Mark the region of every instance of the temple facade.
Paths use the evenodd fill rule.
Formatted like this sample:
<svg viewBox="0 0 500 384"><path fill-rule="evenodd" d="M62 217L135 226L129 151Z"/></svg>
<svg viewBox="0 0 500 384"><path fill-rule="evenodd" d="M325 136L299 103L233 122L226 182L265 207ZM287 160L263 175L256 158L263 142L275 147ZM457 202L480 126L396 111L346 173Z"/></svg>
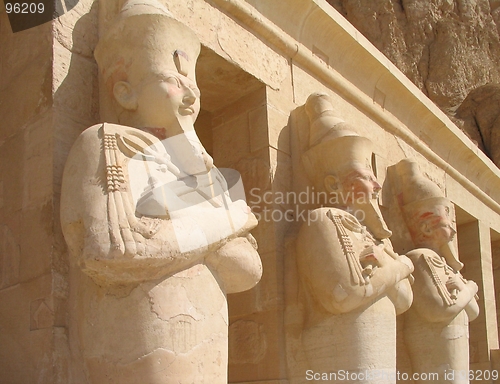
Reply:
<svg viewBox="0 0 500 384"><path fill-rule="evenodd" d="M309 177L311 164L304 160L305 153L330 132L314 140L315 129L322 129L308 110L310 95L326 95L329 105L312 106L318 116L332 119L322 123L327 129L346 123L342 135L362 137L373 143L369 154L362 159L382 189L377 188L377 206L391 234L389 243L372 231L370 247L384 244L388 257L399 258L418 247L407 224L401 194L404 187L394 165L410 158L424 178L434 184L438 195L451 202L449 215L455 236L450 239L462 268L449 267L468 281L477 283L478 316L468 325L468 362L476 380L494 382L493 370L500 369L499 322L500 296L500 170L474 143L377 49L325 0L159 0L175 20L192 30L202 44L196 67L196 82L200 92L201 111L194 125L198 138L218 169L236 170L241 175L247 202L259 223L251 232L257 243L263 271L259 284L247 291L227 294L229 325L227 333L228 383L250 383L273 384L320 382L319 374L331 372L310 361L312 354L308 338L322 338L321 334L304 333L309 325L331 321L311 315L309 302L321 299L306 292L300 259L305 246L297 246L297 239L304 241L302 226L311 219L310 212L326 207L322 187ZM82 384L72 378L73 355L70 337L71 289L70 256L61 225L61 194L64 167L73 144L86 128L105 122L101 115L105 89L93 52L124 5L124 0L80 0L71 10L51 22L13 34L5 8L0 10L0 383ZM373 324L378 334L394 335L394 365L389 371L409 374L420 373L412 360L405 329L409 319L397 309L406 307L390 304L391 330L387 331L384 322ZM369 286L384 266L360 264L359 277ZM358 334L343 334L342 345L356 342ZM362 370L363 353L347 358ZM412 283L409 268L399 279ZM344 316L344 309L333 309L334 319ZM331 156L344 156L343 150L335 149ZM365 383L388 383L393 381L364 380ZM341 232L334 218L326 218ZM342 356L342 347L331 351Z"/></svg>

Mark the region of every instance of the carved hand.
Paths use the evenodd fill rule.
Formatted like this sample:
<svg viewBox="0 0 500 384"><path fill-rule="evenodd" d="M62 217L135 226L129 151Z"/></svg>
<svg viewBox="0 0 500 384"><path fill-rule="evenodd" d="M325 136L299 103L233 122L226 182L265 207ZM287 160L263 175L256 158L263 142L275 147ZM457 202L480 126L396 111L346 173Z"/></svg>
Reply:
<svg viewBox="0 0 500 384"><path fill-rule="evenodd" d="M387 253L380 250L380 252L376 252L375 254L380 267L385 268L397 268L397 273L400 273L401 280L409 276L414 270L413 264L409 258L403 255L396 255L396 258L390 257Z"/></svg>
<svg viewBox="0 0 500 384"><path fill-rule="evenodd" d="M468 280L466 284L465 283L465 287L469 289L474 295L478 292L478 288L477 284L473 281L472 280Z"/></svg>
<svg viewBox="0 0 500 384"><path fill-rule="evenodd" d="M449 292L453 292L453 290L456 290L461 291L465 289L465 284L459 275L451 275L453 276L449 276L449 277L445 284ZM477 285L476 288L477 290Z"/></svg>
<svg viewBox="0 0 500 384"><path fill-rule="evenodd" d="M396 260L404 264L405 264L406 268L407 266L409 271L408 273L405 277L409 276L413 271L414 273L414 266L412 262L407 256L403 255L399 255L397 259Z"/></svg>
<svg viewBox="0 0 500 384"><path fill-rule="evenodd" d="M252 235L249 234L245 237L241 237L231 240L216 251L209 254L205 260L208 266L218 275L225 293L235 293L250 289L255 286L262 276L262 265L257 250L257 244Z"/></svg>

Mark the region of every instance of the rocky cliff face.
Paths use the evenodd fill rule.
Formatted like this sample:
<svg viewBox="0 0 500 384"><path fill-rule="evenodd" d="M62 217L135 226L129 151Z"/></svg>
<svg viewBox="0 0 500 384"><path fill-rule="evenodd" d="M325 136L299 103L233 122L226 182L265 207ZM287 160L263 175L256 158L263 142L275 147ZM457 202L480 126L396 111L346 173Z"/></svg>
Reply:
<svg viewBox="0 0 500 384"><path fill-rule="evenodd" d="M487 84L500 84L500 0L327 0L342 14L404 73L433 101L446 113L491 157L500 165L500 154L493 156L494 148L485 142L486 137L492 137L490 132L482 132L477 122L471 117L478 113L479 104L470 100L457 111L469 93ZM487 88L476 92L471 98L475 100L481 99L481 110L489 115L484 120L494 120L492 114L498 114L498 101L489 106L488 97L480 95L500 91L500 88ZM487 123L483 131L493 129L494 125Z"/></svg>

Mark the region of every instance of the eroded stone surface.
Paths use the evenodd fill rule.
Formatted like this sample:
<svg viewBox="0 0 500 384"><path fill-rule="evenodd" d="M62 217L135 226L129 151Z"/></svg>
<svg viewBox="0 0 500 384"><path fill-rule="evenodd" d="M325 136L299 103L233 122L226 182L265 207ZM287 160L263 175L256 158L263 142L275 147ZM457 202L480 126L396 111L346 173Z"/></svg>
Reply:
<svg viewBox="0 0 500 384"><path fill-rule="evenodd" d="M324 192L325 200L316 203L324 206L308 212L308 221L302 224L296 242L297 270L302 283L304 318L300 349L306 360L305 367L316 372L338 372L342 370L359 373L369 369L385 372L386 376L375 379L363 378L359 383L389 383L388 378L396 371L396 315L407 310L412 303L412 294L408 277L413 270L413 265L407 257L395 254L388 239L391 234L384 223L377 204L376 195L382 190L371 170L372 145L369 140L358 135L352 127L334 115L330 99L325 94L314 94L309 97L305 107L310 120L308 149L302 156L307 174L318 190Z"/></svg>
<svg viewBox="0 0 500 384"><path fill-rule="evenodd" d="M358 0L330 0L329 2L338 10L364 35L379 49L442 109L448 111L453 107L457 107L471 90L488 82L500 82L500 72L497 65L500 55L500 44L498 30L498 7L491 7L489 0L467 1L456 1L440 0L426 1L386 0L368 3Z"/></svg>
<svg viewBox="0 0 500 384"><path fill-rule="evenodd" d="M101 78L101 112L109 122L90 127L79 136L68 157L62 184L61 211L62 228L70 251L70 313L69 338L72 361L72 380L81 383L144 383L226 383L228 320L226 294L250 289L259 281L262 271L255 241L247 232L257 224L255 218L244 201L243 186L229 184L201 144L192 126L199 112L199 93L193 73L200 47L197 37L191 30L174 19L162 5L153 1L126 1L118 16L101 39L95 51Z"/></svg>
<svg viewBox="0 0 500 384"><path fill-rule="evenodd" d="M383 53L418 87L451 118L457 117L456 123L460 126L465 122L463 129L487 154L498 165L498 156L487 138L481 139L484 130L491 131L491 125L476 126L469 121L466 110L471 107L470 99L480 97L488 92L482 85L500 83L500 71L498 65L500 58L500 37L499 33L500 9L497 2L485 0L470 1L464 0L455 1L443 0L421 1L393 0L385 0L367 3L361 0L328 0L331 4ZM468 105L461 107L462 113L455 115L455 110L463 103Z"/></svg>
<svg viewBox="0 0 500 384"><path fill-rule="evenodd" d="M478 289L476 283L465 280L459 272L463 266L453 248L452 240L456 233L452 225L451 210L451 202L444 197L439 187L420 173L416 162L409 160L402 160L394 167L399 177L395 182L398 187L398 200L414 244L416 248L407 254L415 265L414 299L413 305L405 315L404 328L404 337L414 372L437 372L443 383L445 371L453 370L458 371L469 371L469 347L468 322L478 317L479 309L475 295ZM469 382L461 378L457 377L452 383Z"/></svg>
<svg viewBox="0 0 500 384"><path fill-rule="evenodd" d="M456 117L463 121L463 129L493 161L498 166L500 166L500 122L499 118L500 114L500 85L496 84L489 84L479 87L470 92L457 110Z"/></svg>

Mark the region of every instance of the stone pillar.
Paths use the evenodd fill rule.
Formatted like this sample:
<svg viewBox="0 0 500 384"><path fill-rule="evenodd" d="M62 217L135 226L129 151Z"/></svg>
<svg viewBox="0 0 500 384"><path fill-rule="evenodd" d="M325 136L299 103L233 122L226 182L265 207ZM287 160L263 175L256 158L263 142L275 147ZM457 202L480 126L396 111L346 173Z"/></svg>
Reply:
<svg viewBox="0 0 500 384"><path fill-rule="evenodd" d="M473 280L478 284L479 290L478 290L480 313L478 317L475 321L470 323L470 339L471 361L471 369L490 369L490 351L498 348L498 334L496 312L496 304L495 295L490 232L490 228L481 221L474 221L458 226L458 234L459 252L461 259L465 266L463 273L466 278Z"/></svg>

